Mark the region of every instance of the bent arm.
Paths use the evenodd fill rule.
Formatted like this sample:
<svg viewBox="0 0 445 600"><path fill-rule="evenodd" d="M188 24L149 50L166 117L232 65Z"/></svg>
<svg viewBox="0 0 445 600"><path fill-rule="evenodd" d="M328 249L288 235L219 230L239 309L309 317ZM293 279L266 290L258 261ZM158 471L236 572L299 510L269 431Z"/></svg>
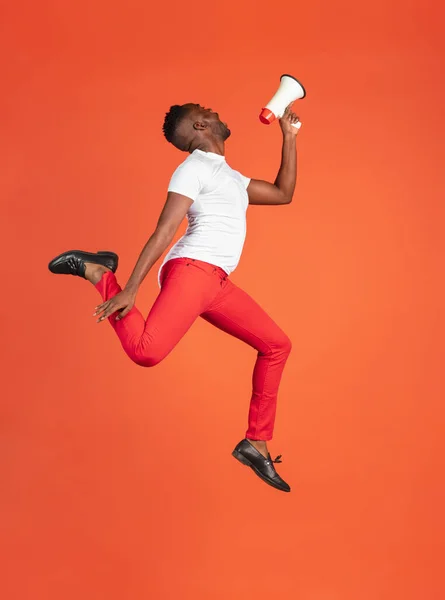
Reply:
<svg viewBox="0 0 445 600"><path fill-rule="evenodd" d="M274 183L273 184L265 181L252 179L247 188L249 199L249 204L256 205L276 205L289 204L292 200L296 184L297 170L296 136L292 134L283 136L282 156L280 168Z"/></svg>
<svg viewBox="0 0 445 600"><path fill-rule="evenodd" d="M173 192L169 192L155 230L144 247L139 257L132 273L124 289L135 294L143 280L152 267L171 243L176 232L193 202L193 200L185 196Z"/></svg>

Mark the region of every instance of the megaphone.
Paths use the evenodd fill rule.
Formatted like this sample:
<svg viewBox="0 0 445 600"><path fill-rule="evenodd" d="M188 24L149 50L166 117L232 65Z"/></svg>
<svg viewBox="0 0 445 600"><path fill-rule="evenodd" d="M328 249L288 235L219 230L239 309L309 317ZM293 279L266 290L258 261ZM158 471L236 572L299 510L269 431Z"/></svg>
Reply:
<svg viewBox="0 0 445 600"><path fill-rule="evenodd" d="M306 94L305 88L303 86L297 79L290 75L281 75L279 88L268 104L262 110L259 116L260 121L264 124L270 124L277 118L281 118L282 117L287 106L295 100L304 98ZM301 122L298 122L292 126L301 127Z"/></svg>

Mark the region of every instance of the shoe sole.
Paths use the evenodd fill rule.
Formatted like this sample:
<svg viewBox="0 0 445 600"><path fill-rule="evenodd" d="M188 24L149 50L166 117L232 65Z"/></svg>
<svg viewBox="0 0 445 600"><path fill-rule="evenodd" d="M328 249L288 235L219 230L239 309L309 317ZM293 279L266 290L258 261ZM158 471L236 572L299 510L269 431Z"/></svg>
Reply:
<svg viewBox="0 0 445 600"><path fill-rule="evenodd" d="M238 450L234 450L231 455L244 465L250 467L256 474L259 478L272 487L281 491L286 492L290 492L290 490L286 490L279 487L266 478L264 476L255 466L251 461L250 461L242 454Z"/></svg>
<svg viewBox="0 0 445 600"><path fill-rule="evenodd" d="M84 254L90 254L92 258L98 255L106 255L116 260L117 263L119 257L116 253L109 251L99 251L96 253L91 253L79 250L69 250L71 251L66 251L52 259L48 266L49 270L53 272L51 268L57 261L65 255L69 253L74 253L78 252ZM83 262L89 262L88 260ZM59 274L58 272L54 274Z"/></svg>

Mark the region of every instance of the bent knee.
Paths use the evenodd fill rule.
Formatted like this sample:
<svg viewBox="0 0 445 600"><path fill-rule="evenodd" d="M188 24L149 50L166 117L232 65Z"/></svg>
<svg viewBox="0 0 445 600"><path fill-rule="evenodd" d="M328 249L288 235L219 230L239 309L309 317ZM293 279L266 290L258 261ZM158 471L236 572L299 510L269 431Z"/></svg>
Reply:
<svg viewBox="0 0 445 600"><path fill-rule="evenodd" d="M150 355L143 355L145 356L137 355L131 356L131 358L138 366L145 367L153 367L157 365L162 361L164 357L160 355L152 354Z"/></svg>
<svg viewBox="0 0 445 600"><path fill-rule="evenodd" d="M279 351L287 355L291 354L292 347L292 343L290 339L287 335L283 333L283 335L279 338L278 342L278 346Z"/></svg>

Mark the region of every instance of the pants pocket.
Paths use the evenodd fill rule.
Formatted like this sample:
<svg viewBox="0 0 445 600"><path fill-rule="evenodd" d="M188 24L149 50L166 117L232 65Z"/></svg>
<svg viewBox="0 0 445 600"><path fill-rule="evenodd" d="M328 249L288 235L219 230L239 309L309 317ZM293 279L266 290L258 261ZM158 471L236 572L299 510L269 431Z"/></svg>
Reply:
<svg viewBox="0 0 445 600"><path fill-rule="evenodd" d="M215 271L214 267L212 267L209 263L209 267L204 267L198 263L192 260L191 260L189 261L188 261L187 265L193 267L208 276L212 276Z"/></svg>

